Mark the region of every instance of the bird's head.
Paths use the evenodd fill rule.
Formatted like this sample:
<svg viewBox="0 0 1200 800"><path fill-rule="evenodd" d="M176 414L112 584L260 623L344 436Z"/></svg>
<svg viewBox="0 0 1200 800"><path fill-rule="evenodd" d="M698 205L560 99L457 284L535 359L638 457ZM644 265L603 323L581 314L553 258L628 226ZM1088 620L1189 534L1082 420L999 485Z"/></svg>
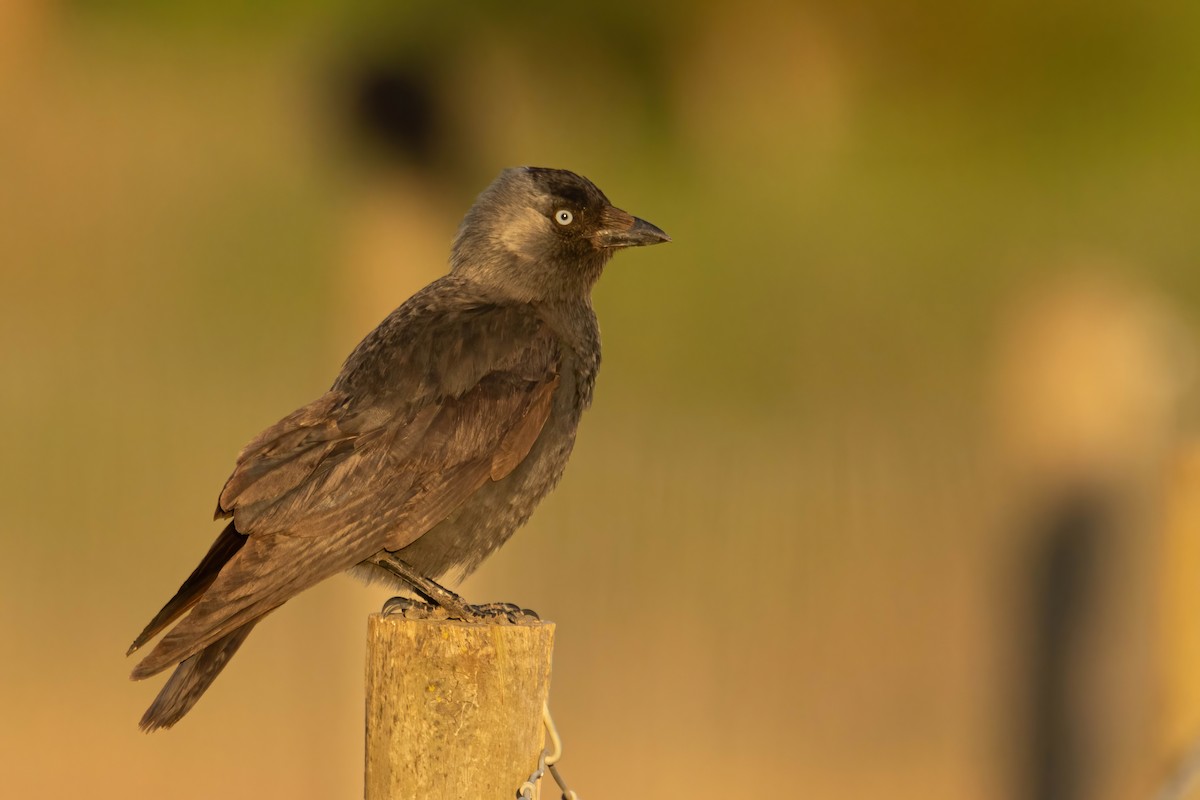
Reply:
<svg viewBox="0 0 1200 800"><path fill-rule="evenodd" d="M671 241L667 235L657 227L614 206L590 180L566 170L529 167L506 169L477 199L460 226L452 251L452 272L493 285L512 296L530 301L554 296L588 294L607 261L617 249Z"/></svg>

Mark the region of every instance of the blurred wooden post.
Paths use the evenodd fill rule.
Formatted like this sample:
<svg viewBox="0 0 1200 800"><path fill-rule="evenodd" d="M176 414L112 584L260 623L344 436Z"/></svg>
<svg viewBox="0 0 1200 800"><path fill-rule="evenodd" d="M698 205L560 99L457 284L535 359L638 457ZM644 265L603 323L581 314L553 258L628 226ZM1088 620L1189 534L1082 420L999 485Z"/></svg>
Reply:
<svg viewBox="0 0 1200 800"><path fill-rule="evenodd" d="M444 619L409 619L403 615L371 615L368 625L365 800L460 800L513 800L519 787L535 769L544 745L542 710L549 690L554 624L535 621L518 624L470 624Z"/></svg>
<svg viewBox="0 0 1200 800"><path fill-rule="evenodd" d="M1155 734L1165 706L1156 643L1163 634L1161 561L1164 553L1165 467L1176 449L1191 357L1189 339L1166 304L1138 288L1092 275L1072 276L1031 295L1009 320L998 370L1002 441L1013 508L1025 546L1023 648L1029 657L1023 691L1027 699L1025 728L1019 736L1024 759L1018 796L1052 800L1105 800L1147 796L1164 771ZM1176 566L1187 585L1196 586L1194 562L1186 560ZM1193 628L1194 610L1175 617L1181 629ZM1178 554L1186 559L1196 551L1180 546Z"/></svg>

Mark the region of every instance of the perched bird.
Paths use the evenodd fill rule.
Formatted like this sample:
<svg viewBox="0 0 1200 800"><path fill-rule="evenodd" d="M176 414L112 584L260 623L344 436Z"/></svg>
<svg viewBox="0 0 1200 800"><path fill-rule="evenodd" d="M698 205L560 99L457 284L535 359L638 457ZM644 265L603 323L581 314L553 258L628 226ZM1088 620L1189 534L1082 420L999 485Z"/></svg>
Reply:
<svg viewBox="0 0 1200 800"><path fill-rule="evenodd" d="M191 709L261 618L301 591L338 572L352 570L386 577L445 607L452 616L470 618L482 612L434 581L449 573L463 578L512 535L562 476L582 413L590 405L600 360L599 332L589 293L616 249L670 241L662 230L615 207L591 181L568 171L528 167L505 170L477 199L456 232L448 274L425 287L388 316L351 353L329 391L263 431L242 450L217 502L216 517L231 519L197 567L129 648L130 654L179 619L131 673L135 680L176 668L139 723L147 731L173 725Z"/></svg>

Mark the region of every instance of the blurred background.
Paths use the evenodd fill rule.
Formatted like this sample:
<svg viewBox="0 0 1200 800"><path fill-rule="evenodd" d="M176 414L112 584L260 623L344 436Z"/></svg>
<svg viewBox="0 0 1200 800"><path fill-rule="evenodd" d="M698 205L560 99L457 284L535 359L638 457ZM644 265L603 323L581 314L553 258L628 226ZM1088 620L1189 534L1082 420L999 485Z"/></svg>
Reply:
<svg viewBox="0 0 1200 800"><path fill-rule="evenodd" d="M501 167L524 164L566 167L593 178L615 203L669 231L673 244L618 256L596 290L605 364L566 479L522 532L463 587L470 599L518 601L559 624L551 701L567 748L561 769L583 797L1149 798L1197 796L1179 771L1200 731L1200 474L1193 378L1200 296L1200 5L1134 2L828 2L388 3L21 0L0 5L0 499L5 507L0 564L0 793L12 797L338 798L362 796L364 619L388 594L341 576L302 595L261 626L204 700L176 729L146 737L135 724L161 682L130 683L126 645L183 580L220 529L208 519L237 451L257 431L324 391L351 347L393 307L441 272L460 216Z"/></svg>

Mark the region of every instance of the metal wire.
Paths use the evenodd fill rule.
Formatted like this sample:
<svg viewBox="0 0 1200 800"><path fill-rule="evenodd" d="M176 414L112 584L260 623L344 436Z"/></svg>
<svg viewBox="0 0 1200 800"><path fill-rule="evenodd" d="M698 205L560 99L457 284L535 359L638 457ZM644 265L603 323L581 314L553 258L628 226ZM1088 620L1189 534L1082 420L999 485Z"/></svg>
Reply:
<svg viewBox="0 0 1200 800"><path fill-rule="evenodd" d="M577 793L570 789L556 767L556 763L562 757L563 747L561 738L557 730L547 704L543 705L543 722L549 740L548 745L539 756L538 765L527 781L522 784L515 795L520 800L534 800L537 792L537 786L548 769L551 775L561 792L561 800L579 800Z"/></svg>

